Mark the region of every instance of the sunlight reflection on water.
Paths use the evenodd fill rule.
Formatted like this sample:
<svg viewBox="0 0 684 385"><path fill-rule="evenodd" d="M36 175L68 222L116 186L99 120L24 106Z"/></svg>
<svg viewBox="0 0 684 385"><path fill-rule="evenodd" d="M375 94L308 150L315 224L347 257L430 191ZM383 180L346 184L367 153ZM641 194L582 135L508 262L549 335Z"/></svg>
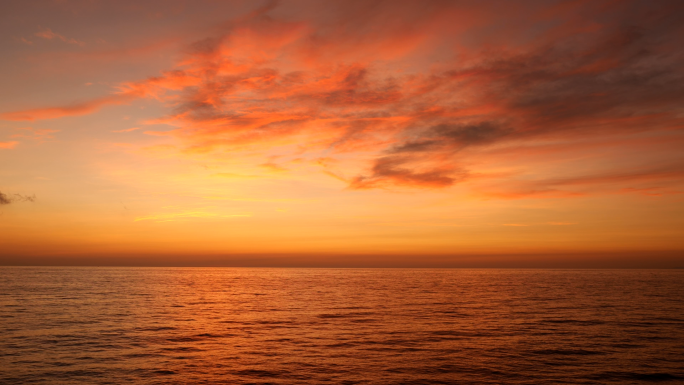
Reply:
<svg viewBox="0 0 684 385"><path fill-rule="evenodd" d="M0 383L296 383L311 382L388 384L393 383L633 383L684 379L684 271L657 270L492 270L428 269L267 269L225 268L98 268L2 267L0 275Z"/></svg>

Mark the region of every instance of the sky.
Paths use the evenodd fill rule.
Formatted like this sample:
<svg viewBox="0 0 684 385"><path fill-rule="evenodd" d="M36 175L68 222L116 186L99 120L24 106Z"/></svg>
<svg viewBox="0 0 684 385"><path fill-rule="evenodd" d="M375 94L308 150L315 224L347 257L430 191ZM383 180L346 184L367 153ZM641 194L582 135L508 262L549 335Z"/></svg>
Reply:
<svg viewBox="0 0 684 385"><path fill-rule="evenodd" d="M684 1L657 1L179 1L26 0L0 2L0 264L230 265L251 266L684 267L684 39Z"/></svg>

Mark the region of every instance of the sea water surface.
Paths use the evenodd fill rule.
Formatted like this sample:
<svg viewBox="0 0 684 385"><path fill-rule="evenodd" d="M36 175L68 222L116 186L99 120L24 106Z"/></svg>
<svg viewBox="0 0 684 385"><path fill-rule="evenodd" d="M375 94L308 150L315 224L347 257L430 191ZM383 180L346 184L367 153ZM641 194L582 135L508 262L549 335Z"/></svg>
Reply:
<svg viewBox="0 0 684 385"><path fill-rule="evenodd" d="M347 384L552 384L684 382L684 271L648 270L283 269L213 268L112 268L0 267L0 384L44 383L49 384L289 384L312 383Z"/></svg>

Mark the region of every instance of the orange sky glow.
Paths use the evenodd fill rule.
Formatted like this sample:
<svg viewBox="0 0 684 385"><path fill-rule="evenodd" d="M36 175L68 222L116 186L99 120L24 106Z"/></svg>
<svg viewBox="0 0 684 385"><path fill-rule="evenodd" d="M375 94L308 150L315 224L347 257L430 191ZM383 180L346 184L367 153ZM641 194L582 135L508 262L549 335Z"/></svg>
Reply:
<svg viewBox="0 0 684 385"><path fill-rule="evenodd" d="M684 22L684 1L109 1L4 1L0 6L0 82L0 264L204 264L262 266L684 266Z"/></svg>

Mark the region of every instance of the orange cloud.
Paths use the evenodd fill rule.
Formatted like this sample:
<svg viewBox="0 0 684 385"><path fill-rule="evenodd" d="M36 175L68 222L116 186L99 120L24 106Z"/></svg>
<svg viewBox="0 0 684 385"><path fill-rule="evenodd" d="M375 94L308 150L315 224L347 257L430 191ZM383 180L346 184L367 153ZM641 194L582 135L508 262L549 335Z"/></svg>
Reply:
<svg viewBox="0 0 684 385"><path fill-rule="evenodd" d="M16 141L8 141L6 142L0 142L0 149L11 149L15 147L20 143Z"/></svg>
<svg viewBox="0 0 684 385"><path fill-rule="evenodd" d="M89 114L98 110L104 105L113 104L121 104L131 99L129 98L118 96L108 96L86 102L59 107L38 108L0 114L0 118L12 121L31 121L38 120L59 118L67 116L76 116Z"/></svg>
<svg viewBox="0 0 684 385"><path fill-rule="evenodd" d="M562 2L554 6L531 2L507 3L496 14L482 3L411 2L368 4L330 1L324 8L287 16L275 12L280 6L275 3L225 24L218 33L189 46L177 66L155 77L122 83L114 94L80 104L4 113L1 117L8 120L36 120L91 113L105 105L125 103L136 98L154 98L169 107L169 114L152 121L178 127L168 132L145 131L149 134L173 136L189 155L227 150L238 152L257 148L265 152L296 145L299 158L357 157L361 160L342 162L324 172L349 184L352 189L407 187L412 188L443 188L473 181L478 165L472 153L491 148L489 161L493 161L496 149L517 144L521 154L541 140L554 141L559 148L546 147L544 155L550 164L569 142L575 155L604 148L600 141L618 141L633 133L671 130L680 139L684 122L680 111L684 95L684 56L678 46L682 33L679 21L672 16L684 10L681 2L665 1L658 5L636 2ZM612 174L524 181L502 176L499 182L476 190L489 197L520 198L532 196L563 197L628 188L656 188L624 184L663 183L670 188L681 181L681 173L659 172L644 158L643 173L617 170ZM66 40L49 30L36 36ZM267 161L261 165L276 170L277 165ZM480 151L478 161L487 161L485 151ZM536 168L540 165L520 163L520 167Z"/></svg>

